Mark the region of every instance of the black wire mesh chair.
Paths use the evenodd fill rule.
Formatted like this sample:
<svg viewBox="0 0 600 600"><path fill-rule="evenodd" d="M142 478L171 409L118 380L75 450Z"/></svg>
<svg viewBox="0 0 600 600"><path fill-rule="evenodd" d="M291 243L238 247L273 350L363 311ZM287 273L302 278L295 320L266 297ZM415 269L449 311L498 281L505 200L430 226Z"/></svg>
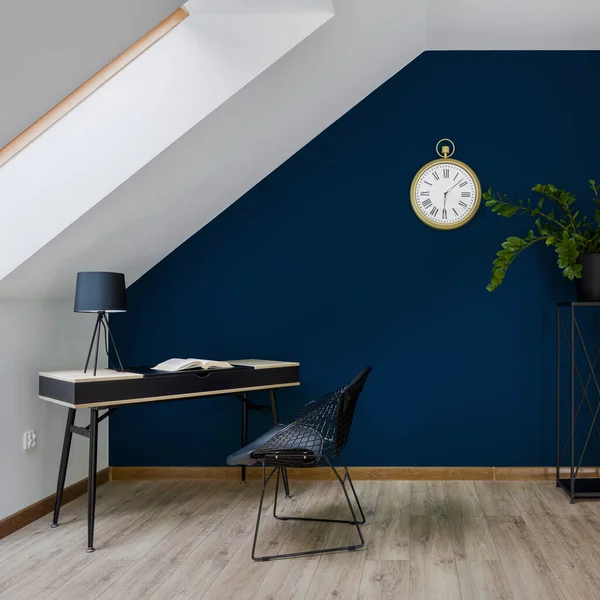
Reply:
<svg viewBox="0 0 600 600"><path fill-rule="evenodd" d="M306 405L289 425L278 425L255 441L228 458L228 464L262 464L262 489L252 550L252 557L256 562L333 552L355 550L364 546L364 539L360 527L365 521L365 516L348 470L341 453L347 442L357 401L372 368L367 366L350 383ZM278 519L338 523L345 523L355 526L360 540L359 544L269 556L256 556L256 549L266 486L276 472L276 483L273 516ZM281 470L288 468L313 468L319 466L330 466L343 490L351 515L351 520L282 516L277 514L277 502ZM346 486L347 481L362 518L358 520ZM341 461L344 472L342 478L332 462L336 457ZM267 466L274 467L267 477Z"/></svg>

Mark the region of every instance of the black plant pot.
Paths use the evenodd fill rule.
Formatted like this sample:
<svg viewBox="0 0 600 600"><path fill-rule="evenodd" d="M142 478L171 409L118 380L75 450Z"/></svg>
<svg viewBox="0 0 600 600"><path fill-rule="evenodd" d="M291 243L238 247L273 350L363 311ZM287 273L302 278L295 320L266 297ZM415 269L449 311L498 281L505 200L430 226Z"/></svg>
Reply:
<svg viewBox="0 0 600 600"><path fill-rule="evenodd" d="M580 302L600 302L600 253L592 253L588 254L581 254L578 259L578 262L583 265L582 278L575 280L576 286L577 300Z"/></svg>

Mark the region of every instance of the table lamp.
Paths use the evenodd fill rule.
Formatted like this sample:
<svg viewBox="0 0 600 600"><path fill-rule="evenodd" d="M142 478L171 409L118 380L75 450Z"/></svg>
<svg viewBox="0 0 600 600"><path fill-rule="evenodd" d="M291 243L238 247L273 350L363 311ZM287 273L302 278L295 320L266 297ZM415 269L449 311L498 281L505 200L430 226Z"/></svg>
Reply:
<svg viewBox="0 0 600 600"><path fill-rule="evenodd" d="M104 328L105 336L105 346L107 354L109 353L109 342L113 345L121 372L124 371L122 363L108 323L107 313L118 313L127 311L127 301L124 274L109 272L78 272L77 277L74 305L74 311L82 313L97 313L96 322L84 369L84 374L87 370L93 348L95 343L94 376L96 376L101 332L101 328Z"/></svg>

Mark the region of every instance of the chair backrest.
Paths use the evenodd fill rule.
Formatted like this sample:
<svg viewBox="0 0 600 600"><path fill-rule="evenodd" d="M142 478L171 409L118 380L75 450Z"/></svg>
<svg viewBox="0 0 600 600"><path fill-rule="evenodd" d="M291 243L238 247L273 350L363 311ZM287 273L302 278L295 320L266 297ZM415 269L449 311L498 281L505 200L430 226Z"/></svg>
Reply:
<svg viewBox="0 0 600 600"><path fill-rule="evenodd" d="M335 420L335 424L333 440L334 454L338 455L347 443L357 402L367 379L372 369L371 367L366 367L356 375L354 379L341 389L338 398Z"/></svg>
<svg viewBox="0 0 600 600"><path fill-rule="evenodd" d="M351 382L340 388L305 405L300 414L280 431L267 440L264 444L252 452L253 457L267 457L272 464L284 463L288 466L305 467L317 466L323 456L334 457L339 454L347 442L358 398L371 371L371 367L366 367Z"/></svg>

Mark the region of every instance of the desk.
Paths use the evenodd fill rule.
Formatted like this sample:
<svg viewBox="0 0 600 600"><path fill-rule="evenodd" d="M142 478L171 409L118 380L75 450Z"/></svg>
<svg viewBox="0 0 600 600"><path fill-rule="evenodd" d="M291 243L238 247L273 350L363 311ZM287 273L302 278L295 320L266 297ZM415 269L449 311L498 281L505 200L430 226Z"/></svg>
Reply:
<svg viewBox="0 0 600 600"><path fill-rule="evenodd" d="M242 423L241 446L247 445L248 411L253 410L271 413L275 425L279 422L275 389L299 385L299 363L261 360L256 358L230 361L236 368L217 370L190 370L175 372L159 372L148 369L131 369L125 373L101 368L95 377L91 372L69 371L41 372L39 376L39 395L41 399L66 406L68 410L57 488L52 527L57 528L73 433L89 439L88 504L88 543L87 552L93 552L96 486L98 424L123 405L197 398L205 396L233 395L242 401ZM270 405L258 405L249 400L249 392L268 389L270 396ZM90 424L86 427L75 426L76 410L90 409ZM286 495L290 496L286 473L284 483ZM246 469L242 466L241 479L245 483Z"/></svg>

